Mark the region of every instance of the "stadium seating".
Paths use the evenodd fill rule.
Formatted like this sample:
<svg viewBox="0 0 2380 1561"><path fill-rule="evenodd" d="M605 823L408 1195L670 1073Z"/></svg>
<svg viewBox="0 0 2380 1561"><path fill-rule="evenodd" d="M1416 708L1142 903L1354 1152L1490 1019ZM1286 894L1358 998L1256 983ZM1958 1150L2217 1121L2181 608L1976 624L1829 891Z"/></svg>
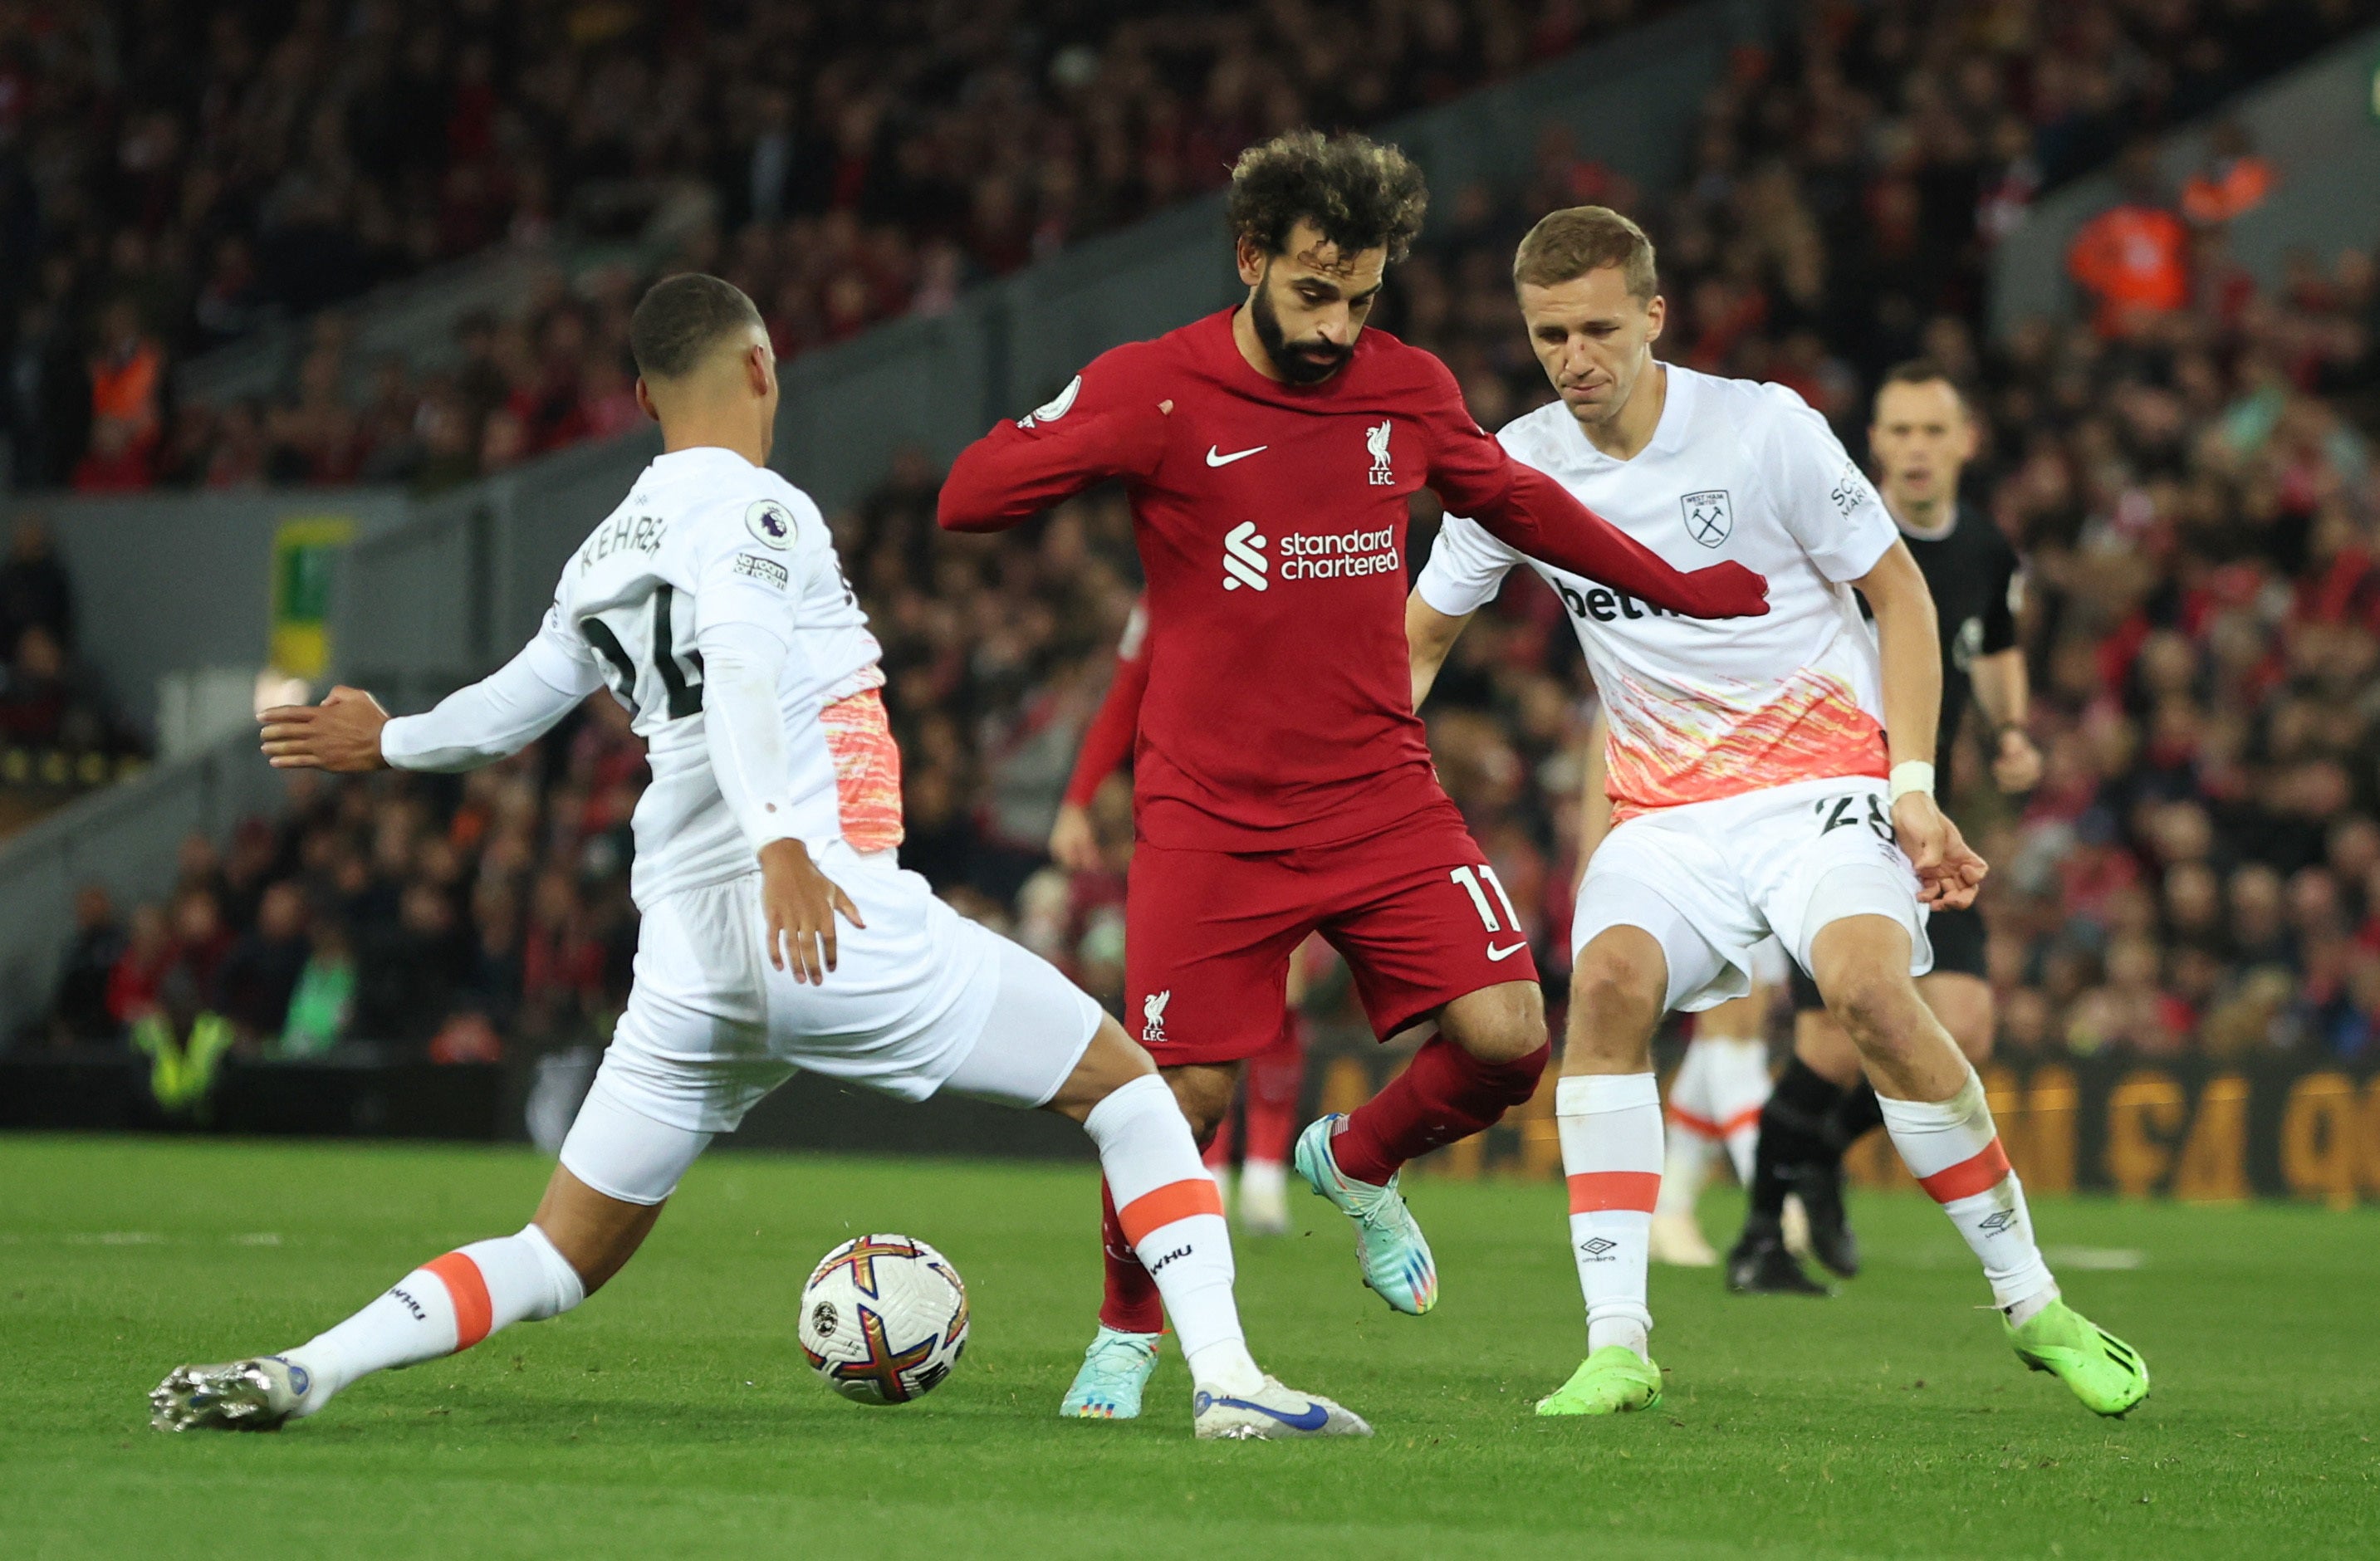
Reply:
<svg viewBox="0 0 2380 1561"><path fill-rule="evenodd" d="M1491 427L1545 394L1511 316L1505 259L1530 215L1554 204L1605 199L1647 215L1661 244L1678 360L1792 384L1857 443L1865 388L1885 364L1922 349L1968 378L1992 427L1974 490L2034 557L2027 630L2051 780L2021 808L1998 801L1961 755L1972 827L1998 868L1988 892L2006 1046L2038 1054L2284 1049L2333 1057L2368 1056L2380 1018L2380 854L2367 687L2380 618L2370 438L2380 385L2373 258L2357 253L2304 264L2277 291L2219 263L2196 266L2182 307L2092 324L2085 310L1990 342L1978 330L1987 252L2036 191L2114 150L2108 127L2186 113L2313 47L2350 11L2276 5L2261 11L2300 18L2245 52L2212 33L2129 41L2170 68L2099 80L2119 43L2105 18L1961 54L1977 10L1817 14L1789 48L1746 54L1708 103L1688 175L1674 191L1643 191L1550 135L1524 184L1446 190L1425 249L1400 273L1384 324L1444 355ZM350 943L357 1035L468 1056L490 1031L535 1047L599 1035L625 979L624 820L638 780L634 751L601 709L510 767L460 786L384 783L306 797L290 819L249 841L237 890L198 852L161 918L227 923L170 956L247 937L262 883L292 877L308 888L308 937ZM1119 979L1114 874L1065 882L1043 868L1038 842L1135 585L1127 516L1113 494L1065 505L1023 547L938 537L930 463L911 457L835 526L886 649L889 694L908 766L908 859L972 914L1009 926L1112 999ZM1548 599L1522 586L1460 647L1432 712L1439 767L1558 966L1573 877L1575 756L1588 690ZM271 1004L233 1016L259 1049L290 1045ZM616 351L616 322L558 328L574 350ZM2054 97L2021 67L2056 57L2070 78ZM543 336L552 321L491 336L495 357ZM1102 803L1118 867L1129 831L1113 793ZM554 307L617 314L628 293Z"/></svg>
<svg viewBox="0 0 2380 1561"><path fill-rule="evenodd" d="M105 4L86 29L27 27L0 66L10 133L0 149L16 228L0 286L20 374L16 466L19 484L116 491L150 486L415 480L432 486L616 428L635 415L621 369L627 274L601 272L584 297L542 296L519 319L471 321L461 369L419 382L401 357L379 367L362 405L346 405L346 340L334 322L317 330L291 383L264 404L171 405L165 367L180 356L492 248L690 229L681 261L727 272L763 303L783 353L847 338L885 317L946 308L957 290L1220 184L1245 141L1294 122L1369 123L1493 79L1664 8L1661 0L1286 6L1234 15L1173 0L1134 6L992 4L920 33L901 14L863 3L744 9L455 6L390 3L359 6L343 30L326 6L286 12Z"/></svg>

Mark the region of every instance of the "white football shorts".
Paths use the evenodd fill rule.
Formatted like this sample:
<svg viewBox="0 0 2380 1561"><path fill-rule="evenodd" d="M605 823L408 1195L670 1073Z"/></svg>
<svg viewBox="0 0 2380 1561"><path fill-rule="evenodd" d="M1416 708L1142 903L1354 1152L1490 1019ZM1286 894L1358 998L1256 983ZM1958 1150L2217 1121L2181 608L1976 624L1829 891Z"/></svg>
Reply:
<svg viewBox="0 0 2380 1561"><path fill-rule="evenodd" d="M843 1079L907 1101L922 1100L943 1089L1025 1109L1047 1105L1080 1060L1104 1017L1097 1003L1043 959L953 912L888 852L861 855L838 841L819 853L819 865L856 904L866 926L838 920L838 966L818 986L796 981L766 960L759 872L666 896L643 913L629 1001L560 1155L563 1165L592 1189L629 1203L662 1201L713 1134L734 1131L749 1108L798 1070Z"/></svg>
<svg viewBox="0 0 2380 1561"><path fill-rule="evenodd" d="M1596 849L1581 885L1572 931L1573 959L1598 934L1617 925L1640 927L1660 942L1669 966L1669 1009L1702 1011L1748 992L1761 962L1756 947L1772 936L1805 972L1812 938L1822 926L1846 916L1873 914L1898 919L1912 934L1912 974L1929 972L1934 960L1914 869L1893 838L1883 780L1855 777L1811 780L1641 814L1615 827Z"/></svg>

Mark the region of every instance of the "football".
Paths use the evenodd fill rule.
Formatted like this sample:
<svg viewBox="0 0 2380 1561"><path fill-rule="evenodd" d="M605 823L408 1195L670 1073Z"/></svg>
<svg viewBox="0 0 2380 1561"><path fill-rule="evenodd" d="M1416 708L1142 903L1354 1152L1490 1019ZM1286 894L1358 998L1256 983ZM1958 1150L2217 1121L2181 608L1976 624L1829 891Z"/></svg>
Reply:
<svg viewBox="0 0 2380 1561"><path fill-rule="evenodd" d="M928 1393L947 1376L964 1351L970 1328L965 1284L946 1257L924 1242L898 1234L871 1234L844 1242L829 1252L809 1277L801 1294L798 1338L805 1356L822 1380L844 1397L864 1404L902 1404Z"/></svg>

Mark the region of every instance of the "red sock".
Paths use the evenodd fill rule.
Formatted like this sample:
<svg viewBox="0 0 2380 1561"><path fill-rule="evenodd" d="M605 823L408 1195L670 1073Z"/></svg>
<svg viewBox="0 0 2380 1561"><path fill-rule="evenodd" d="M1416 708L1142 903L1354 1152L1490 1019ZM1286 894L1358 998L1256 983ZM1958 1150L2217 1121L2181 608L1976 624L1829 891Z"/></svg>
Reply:
<svg viewBox="0 0 2380 1561"><path fill-rule="evenodd" d="M1549 1044L1519 1059L1502 1064L1479 1061L1440 1035L1422 1045L1407 1068L1371 1100L1349 1115L1331 1142L1339 1169L1354 1180L1383 1185L1409 1160L1492 1126L1507 1109L1528 1101L1550 1056Z"/></svg>
<svg viewBox="0 0 2380 1561"><path fill-rule="evenodd" d="M1158 1287L1123 1230L1111 1191L1102 1179L1102 1241L1105 1289L1099 1319L1104 1325L1120 1331L1154 1335L1163 1330L1163 1306Z"/></svg>
<svg viewBox="0 0 2380 1561"><path fill-rule="evenodd" d="M1251 1160L1286 1163L1296 1131L1305 1068L1303 1021L1293 1013L1289 1016L1277 1042L1249 1060L1245 1071L1246 1157Z"/></svg>

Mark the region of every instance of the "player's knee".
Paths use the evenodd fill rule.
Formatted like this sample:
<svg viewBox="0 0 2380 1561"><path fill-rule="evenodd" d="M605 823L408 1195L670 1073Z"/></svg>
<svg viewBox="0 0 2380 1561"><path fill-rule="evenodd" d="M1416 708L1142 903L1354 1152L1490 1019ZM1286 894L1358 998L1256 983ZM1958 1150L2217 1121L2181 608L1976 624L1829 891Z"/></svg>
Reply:
<svg viewBox="0 0 2380 1561"><path fill-rule="evenodd" d="M1518 1064L1534 1054L1548 1052L1548 1040L1541 989L1533 982L1513 982L1471 993L1449 1004L1440 1015L1440 1032L1470 1057L1484 1064L1499 1066Z"/></svg>
<svg viewBox="0 0 2380 1561"><path fill-rule="evenodd" d="M1864 1052L1905 1043L1923 1007L1906 974L1887 968L1861 967L1840 971L1824 992L1828 1010Z"/></svg>
<svg viewBox="0 0 2380 1561"><path fill-rule="evenodd" d="M1079 1122L1101 1101L1131 1080L1157 1071L1146 1050L1124 1032L1112 1017L1105 1016L1071 1073L1043 1107Z"/></svg>
<svg viewBox="0 0 2380 1561"><path fill-rule="evenodd" d="M1599 938L1588 948L1573 973L1571 996L1573 1011L1587 1034L1649 1032L1659 1021L1666 996L1667 969L1657 945L1645 950Z"/></svg>

